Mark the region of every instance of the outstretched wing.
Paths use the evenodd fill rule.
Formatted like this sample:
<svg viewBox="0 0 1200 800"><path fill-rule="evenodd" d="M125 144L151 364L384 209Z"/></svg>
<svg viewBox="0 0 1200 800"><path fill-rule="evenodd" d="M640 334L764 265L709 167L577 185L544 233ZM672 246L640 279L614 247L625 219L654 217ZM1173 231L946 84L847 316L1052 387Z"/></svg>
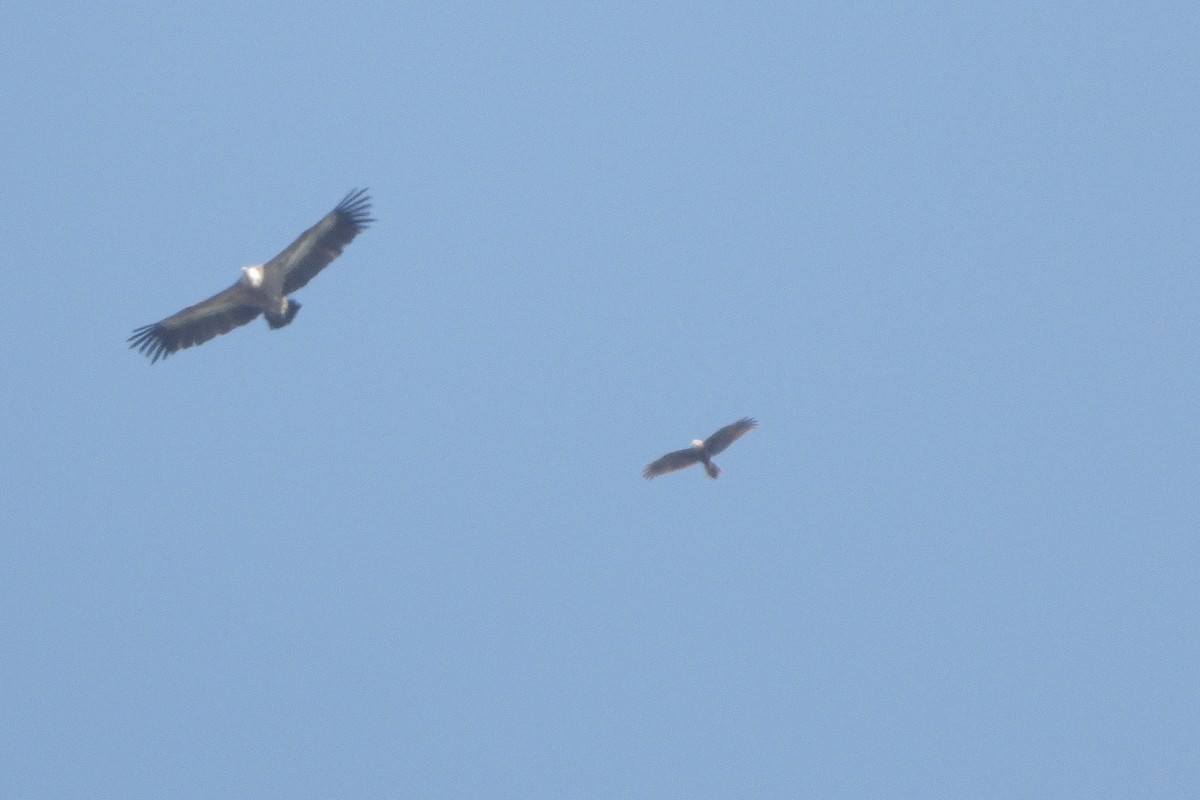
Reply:
<svg viewBox="0 0 1200 800"><path fill-rule="evenodd" d="M264 265L264 271L283 270L283 294L289 294L303 287L319 272L331 263L353 239L373 221L370 217L370 199L366 189L352 191L338 204L336 208L315 225L303 233L287 248Z"/></svg>
<svg viewBox="0 0 1200 800"><path fill-rule="evenodd" d="M254 303L250 291L239 282L231 287L197 304L190 306L159 322L136 329L128 340L130 348L135 349L151 358L152 363L179 350L203 343L253 320L261 313L261 309Z"/></svg>
<svg viewBox="0 0 1200 800"><path fill-rule="evenodd" d="M718 430L705 441L705 448L711 456L720 453L735 441L759 425L754 418L744 418Z"/></svg>
<svg viewBox="0 0 1200 800"><path fill-rule="evenodd" d="M647 479L651 479L657 476L689 467L701 460L695 448L688 448L669 453L648 465L643 472L643 476Z"/></svg>

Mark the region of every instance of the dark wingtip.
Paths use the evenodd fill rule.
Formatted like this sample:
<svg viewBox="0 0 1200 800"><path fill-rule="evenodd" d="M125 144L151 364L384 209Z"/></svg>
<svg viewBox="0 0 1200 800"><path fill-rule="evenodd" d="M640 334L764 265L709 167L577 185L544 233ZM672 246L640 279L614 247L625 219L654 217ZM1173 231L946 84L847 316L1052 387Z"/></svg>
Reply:
<svg viewBox="0 0 1200 800"><path fill-rule="evenodd" d="M159 323L138 327L127 340L130 349L135 349L150 358L151 365L174 352L168 348L163 338Z"/></svg>
<svg viewBox="0 0 1200 800"><path fill-rule="evenodd" d="M376 221L370 217L371 203L367 188L352 189L339 203L333 211L348 218L357 228L362 229Z"/></svg>

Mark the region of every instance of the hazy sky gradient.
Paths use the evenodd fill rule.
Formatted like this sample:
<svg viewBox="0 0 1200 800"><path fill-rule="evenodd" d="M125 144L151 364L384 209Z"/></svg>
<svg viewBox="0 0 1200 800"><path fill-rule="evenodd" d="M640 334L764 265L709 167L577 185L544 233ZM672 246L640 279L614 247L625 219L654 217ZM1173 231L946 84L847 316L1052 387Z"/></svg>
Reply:
<svg viewBox="0 0 1200 800"><path fill-rule="evenodd" d="M1193 797L1200 793L1199 277L1200 6L1190 3L329 4L16 3L0 8L0 208L4 222L0 492L8 523L0 541L0 798L834 798ZM266 261L356 186L370 186L377 222L297 296L304 310L281 332L256 323L152 366L123 343L130 332L230 285L243 265ZM762 424L721 456L717 482L697 469L644 482L645 463L744 415Z"/></svg>

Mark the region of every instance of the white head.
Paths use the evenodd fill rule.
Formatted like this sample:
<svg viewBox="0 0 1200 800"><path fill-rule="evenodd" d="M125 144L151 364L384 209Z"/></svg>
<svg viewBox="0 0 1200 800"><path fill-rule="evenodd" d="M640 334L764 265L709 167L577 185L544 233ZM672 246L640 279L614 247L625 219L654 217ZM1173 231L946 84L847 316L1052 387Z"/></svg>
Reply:
<svg viewBox="0 0 1200 800"><path fill-rule="evenodd" d="M698 449L703 448L704 444L703 440L695 439L692 442L692 447Z"/></svg>
<svg viewBox="0 0 1200 800"><path fill-rule="evenodd" d="M243 274L241 278L241 282L253 288L259 288L263 285L264 279L264 272L263 265L250 265L242 268Z"/></svg>

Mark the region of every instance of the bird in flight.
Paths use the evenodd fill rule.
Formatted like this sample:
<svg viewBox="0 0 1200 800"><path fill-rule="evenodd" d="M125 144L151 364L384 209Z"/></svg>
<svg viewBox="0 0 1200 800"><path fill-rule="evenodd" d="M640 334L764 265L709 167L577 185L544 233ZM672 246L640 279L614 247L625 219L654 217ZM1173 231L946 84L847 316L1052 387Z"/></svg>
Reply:
<svg viewBox="0 0 1200 800"><path fill-rule="evenodd" d="M352 240L374 220L370 218L370 199L365 189L351 191L333 210L275 257L264 264L243 267L239 280L231 287L156 323L136 329L128 340L130 346L149 357L153 363L179 350L201 344L264 315L271 330L281 328L291 323L301 305L287 296L303 287L319 272L333 261Z"/></svg>
<svg viewBox="0 0 1200 800"><path fill-rule="evenodd" d="M686 449L670 452L648 465L643 472L643 476L647 479L686 468L696 463L702 463L708 476L714 479L720 474L720 469L712 462L711 457L721 452L758 425L754 418L744 418L736 422L721 428L705 440L693 440L692 446Z"/></svg>

